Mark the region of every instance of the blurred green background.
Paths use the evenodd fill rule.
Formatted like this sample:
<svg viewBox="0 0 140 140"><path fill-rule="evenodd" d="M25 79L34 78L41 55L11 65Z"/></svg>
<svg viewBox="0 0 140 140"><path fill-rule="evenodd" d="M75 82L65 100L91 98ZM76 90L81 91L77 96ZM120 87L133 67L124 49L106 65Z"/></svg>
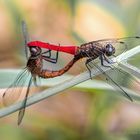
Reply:
<svg viewBox="0 0 140 140"><path fill-rule="evenodd" d="M76 45L80 45L81 43L103 38L122 37L127 36L140 35L140 0L62 0L26 0L22 1L16 0L1 0L0 5L0 68L20 68L24 67L26 63L24 51L23 40L21 32L21 20L24 19L27 23L31 38L48 42L67 45L71 44ZM93 90L79 90L69 89L62 93L63 94L51 97L46 100L32 106L27 109L24 119L21 125L17 126L16 122L17 118L17 113L8 116L0 119L0 139L7 140L20 140L24 139L31 140L106 140L104 139L113 140L139 140L140 136L140 108L139 104L132 103L126 100L118 98L112 93L108 95L109 91ZM77 74L77 68L70 70L72 74ZM67 55L63 58L67 59Z"/></svg>

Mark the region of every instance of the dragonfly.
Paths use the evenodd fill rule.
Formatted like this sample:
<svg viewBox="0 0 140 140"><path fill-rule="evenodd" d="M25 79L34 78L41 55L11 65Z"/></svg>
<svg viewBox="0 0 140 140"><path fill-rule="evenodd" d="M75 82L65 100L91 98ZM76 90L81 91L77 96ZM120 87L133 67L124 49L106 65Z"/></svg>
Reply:
<svg viewBox="0 0 140 140"><path fill-rule="evenodd" d="M137 40L139 45L140 37L140 36L134 36L134 37L114 38L108 39L104 39L93 41L86 43L82 44L79 46L60 46L40 41L32 41L28 43L27 44L29 48L32 47L36 47L43 48L51 50L55 50L55 51L68 53L73 55L74 57L63 69L51 73L51 76L48 76L48 71L42 71L42 73L40 76L40 77L47 78L59 76L63 74L69 70L75 63L81 59L86 58L85 65L89 72L90 77L92 80L91 68L93 68L93 67L99 70L105 76L107 81L111 82L114 87L124 95L131 101L133 101L133 100L127 92L110 76L109 75L111 74L107 74L101 67L94 63L92 62L96 59L99 58L102 67L109 67L114 71L116 71L112 73L114 73L129 77L130 76L132 82L132 79L139 84L140 84L138 80L137 80L126 72L125 72L120 69L115 67L113 68L111 65L111 64L115 62L110 61L112 57L116 57L117 55L126 51L133 43L134 47L136 44L133 42L137 42ZM105 63L110 64L108 65L105 64ZM116 51L119 50L119 52Z"/></svg>
<svg viewBox="0 0 140 140"><path fill-rule="evenodd" d="M30 88L33 83L37 86L37 77L46 78L51 78L55 77L60 76L65 73L78 61L84 58L86 58L85 65L89 72L90 78L92 78L91 69L93 67L99 70L103 73L107 80L111 82L117 90L122 92L129 100L133 101L129 94L107 73L103 71L103 69L95 63L94 62L98 57L100 62L101 66L106 67L110 67L114 70L110 65L113 63L110 58L112 57L116 57L117 53L117 48L119 48L122 50L118 53L126 51L128 47L130 44L126 43L128 39L130 43L133 41L138 40L140 39L140 37L139 36L133 37L119 38L98 40L82 44L83 45L75 46L66 46L56 45L39 41L30 41L29 38L27 27L26 23L23 20L22 25L22 30L24 38L25 50L27 61L26 67L23 70L17 77L11 86L4 92L3 97L3 102L6 107L9 103L8 102L10 98L16 96L14 95L15 91L18 93L17 95L12 102L15 102L19 97L22 92L24 86L26 83L27 87L25 91L24 89L25 95L24 99L22 102L22 106L20 110L19 109L18 120L18 125L21 123L25 113L25 111L27 100L30 90ZM43 64L45 61L51 63L56 64L58 60L59 52L64 52L73 55L73 57L63 68L54 71L43 68ZM52 59L52 55L51 53L52 51L56 51L56 57ZM119 71L121 70L115 69L115 71ZM18 87L21 86L21 88Z"/></svg>
<svg viewBox="0 0 140 140"><path fill-rule="evenodd" d="M74 61L72 60L62 69L61 69L58 71L52 71L45 69L43 69L43 63L44 61L56 64L58 60L58 51L65 52L65 49L67 53L73 54L74 49L76 50L77 47L75 46L61 46L63 49L58 50L59 49L55 46L56 48L52 50L57 50L56 56L56 58L51 58L51 54L52 48L46 48L44 52L41 47L35 46L30 46L30 48L28 44L29 42L29 37L26 23L23 20L22 23L22 31L24 39L25 52L27 60L27 62L26 66L17 76L12 84L6 90L3 94L3 102L4 106L7 106L13 103L20 97L21 93L25 93L24 99L22 102L22 106L18 114L18 125L20 125L24 116L25 112L26 104L27 100L30 90L30 88L32 84L37 85L37 79L38 77L47 78L52 78L61 75L67 71L68 71L70 67L74 64ZM25 85L27 85L25 90Z"/></svg>

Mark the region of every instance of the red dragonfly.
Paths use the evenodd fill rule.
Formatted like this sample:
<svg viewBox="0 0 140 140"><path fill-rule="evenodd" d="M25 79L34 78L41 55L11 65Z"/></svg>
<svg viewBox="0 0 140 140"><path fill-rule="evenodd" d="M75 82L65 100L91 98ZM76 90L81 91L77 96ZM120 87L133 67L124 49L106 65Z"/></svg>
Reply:
<svg viewBox="0 0 140 140"><path fill-rule="evenodd" d="M36 82L37 78L37 77L48 78L52 78L61 75L67 71L74 63L74 62L72 59L63 69L56 71L52 71L44 69L43 68L43 61L45 61L53 63L57 63L58 57L58 53L59 51L69 53L74 55L75 52L77 47L75 46L64 46L60 48L60 46L51 45L51 48L46 48L46 50L44 51L39 47L35 46L31 46L29 47L28 43L30 43L26 24L23 20L22 25L22 30L25 43L25 53L28 61L27 62L26 66L22 72L18 74L17 78L15 80L4 93L3 96L3 102L4 106L7 106L12 103L16 101L20 96L24 89L25 95L23 102L22 101L23 105L20 110L18 116L18 125L20 124L23 118L25 111L26 104L28 95L30 90L30 86L32 85L33 81L36 86L37 84ZM57 50L56 57L57 58L51 58L51 50ZM26 90L23 88L26 84L27 86ZM29 53L28 51L29 49ZM59 49L61 50L58 50Z"/></svg>
<svg viewBox="0 0 140 140"><path fill-rule="evenodd" d="M115 81L113 79L110 75L103 71L101 67L100 67L95 63L93 61L98 58L99 58L101 65L105 67L110 67L114 70L110 65L113 62L108 58L113 57L115 57L117 54L116 48L120 48L124 51L126 50L129 44L127 44L127 40L130 40L130 42L140 39L140 37L133 37L114 39L107 39L94 41L80 45L81 46L63 46L46 43L39 41L35 41L29 42L29 39L25 22L22 22L22 29L25 41L25 49L27 60L28 58L27 64L23 72L20 73L17 77L13 84L5 91L3 95L3 99L4 105L5 105L9 104L8 99L12 97L17 90L19 96L15 97L15 102L22 92L21 93L22 89L17 87L22 86L26 83L28 83L27 86L26 93L23 101L23 105L20 110L19 112L18 119L18 125L20 124L24 116L27 99L30 89L32 83L33 81L36 86L36 79L37 77L46 78L51 78L62 75L63 74L69 70L76 62L83 58L87 58L85 64L88 70L89 70L90 76L92 78L91 72L91 68L94 67L102 72L105 76L107 80L111 82L114 87L122 93L130 100L132 101L132 99L122 87ZM43 62L46 61L52 63L57 63L58 58L58 54L59 52L63 52L68 53L73 55L73 59L63 68L59 70L53 71L43 68ZM51 52L52 50L57 51L56 56L56 58L51 58ZM30 53L29 55L28 53L28 48ZM115 69L115 71L120 71L116 69ZM45 49L45 51L42 50Z"/></svg>

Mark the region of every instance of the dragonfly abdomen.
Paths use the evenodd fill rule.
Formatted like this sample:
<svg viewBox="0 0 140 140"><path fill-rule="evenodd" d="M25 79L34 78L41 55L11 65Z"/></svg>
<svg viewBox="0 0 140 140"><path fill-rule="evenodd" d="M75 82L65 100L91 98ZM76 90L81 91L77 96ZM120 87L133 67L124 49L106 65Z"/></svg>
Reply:
<svg viewBox="0 0 140 140"><path fill-rule="evenodd" d="M58 76L60 76L69 70L73 65L77 60L78 62L78 59L74 59L76 58L73 59L63 68L57 71L52 71L44 70L44 69L41 71L40 72L38 75L40 76L38 77L47 78L52 78Z"/></svg>

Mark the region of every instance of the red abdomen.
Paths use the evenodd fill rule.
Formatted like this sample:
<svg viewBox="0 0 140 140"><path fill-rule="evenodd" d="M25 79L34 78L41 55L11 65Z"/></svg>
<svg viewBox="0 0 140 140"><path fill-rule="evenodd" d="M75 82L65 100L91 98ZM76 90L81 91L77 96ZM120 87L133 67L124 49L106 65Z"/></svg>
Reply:
<svg viewBox="0 0 140 140"><path fill-rule="evenodd" d="M74 55L75 55L77 50L78 46L60 46L47 43L46 43L39 41L31 41L33 42L29 42L28 45L27 43L28 47L36 46L42 48L46 48L46 49L58 51L68 53Z"/></svg>

